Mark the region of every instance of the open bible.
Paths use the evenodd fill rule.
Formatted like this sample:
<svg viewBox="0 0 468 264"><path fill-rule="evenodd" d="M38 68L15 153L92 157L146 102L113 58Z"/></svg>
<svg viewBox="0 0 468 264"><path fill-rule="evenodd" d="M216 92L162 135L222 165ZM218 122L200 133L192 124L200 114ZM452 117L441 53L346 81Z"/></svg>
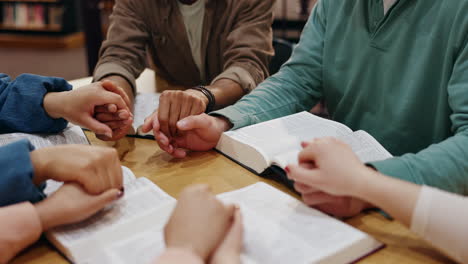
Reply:
<svg viewBox="0 0 468 264"><path fill-rule="evenodd" d="M149 180L143 177L137 179L129 168L123 167L125 195L120 199L88 219L80 223L56 228L46 233L46 238L73 263L149 263L155 258L156 254L164 249L163 237L161 231L171 211L163 208L172 207L175 203L175 199L170 196Z"/></svg>
<svg viewBox="0 0 468 264"><path fill-rule="evenodd" d="M239 205L243 216L244 233L243 237L244 249L241 257L242 263L348 263L359 259L383 247L383 244L364 233L340 221L308 207L296 199L264 183L258 183L239 190L218 195L224 203L234 203ZM163 230L177 202L144 178L128 183L130 192L125 194L125 198L86 221L76 225L59 228L48 233L47 237L71 260L79 263L98 264L150 263L158 257L165 249Z"/></svg>
<svg viewBox="0 0 468 264"><path fill-rule="evenodd" d="M28 139L33 146L37 149L45 147L49 147L57 145L66 144L89 144L88 140L82 129L78 126L70 125L61 132L57 134L36 134L18 133L0 134L0 146L6 145L22 139Z"/></svg>
<svg viewBox="0 0 468 264"><path fill-rule="evenodd" d="M337 138L348 144L363 162L382 160L393 157L374 137L362 130L354 132L346 126L337 122L319 117L307 112L301 112L295 114L223 133L216 147L217 150L250 169L259 174L264 173L272 165L283 169L289 164L297 164L298 154L302 150L301 141L307 141L317 138L329 136Z"/></svg>
<svg viewBox="0 0 468 264"><path fill-rule="evenodd" d="M149 138L154 138L153 132L151 131L147 133L142 132L141 128L144 123L145 118L149 116L158 108L159 104L159 99L160 93L139 93L135 98L134 110L134 114L133 131L130 132L129 135L133 136Z"/></svg>

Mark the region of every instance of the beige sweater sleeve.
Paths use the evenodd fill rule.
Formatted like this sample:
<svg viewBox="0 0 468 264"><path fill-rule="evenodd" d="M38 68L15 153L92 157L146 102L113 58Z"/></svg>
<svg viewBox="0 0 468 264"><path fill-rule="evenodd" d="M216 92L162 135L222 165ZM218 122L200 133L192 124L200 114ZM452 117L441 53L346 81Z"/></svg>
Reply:
<svg viewBox="0 0 468 264"><path fill-rule="evenodd" d="M423 186L420 193L416 207L413 213L411 229L426 240L455 260L461 263L468 263L468 198L429 187Z"/></svg>
<svg viewBox="0 0 468 264"><path fill-rule="evenodd" d="M27 202L22 203L0 208L0 253L0 263L6 263L22 250L37 240L40 236L42 232L42 226L38 215L33 205Z"/></svg>

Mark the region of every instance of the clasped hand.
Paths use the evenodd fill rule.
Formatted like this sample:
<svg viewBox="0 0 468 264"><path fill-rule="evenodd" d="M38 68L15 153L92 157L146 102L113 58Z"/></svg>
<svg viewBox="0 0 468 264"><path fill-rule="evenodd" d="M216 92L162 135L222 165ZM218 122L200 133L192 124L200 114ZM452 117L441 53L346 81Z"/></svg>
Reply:
<svg viewBox="0 0 468 264"><path fill-rule="evenodd" d="M372 169L366 167L353 152L349 146L342 142L334 138L322 138L307 142L302 143L303 150L300 153L298 159L299 165L288 165L286 169L289 179L295 181L294 187L301 195L304 202L308 205L329 214L340 217L350 217L359 213L364 209L371 207L368 203L352 197L359 191L362 184L360 176Z"/></svg>

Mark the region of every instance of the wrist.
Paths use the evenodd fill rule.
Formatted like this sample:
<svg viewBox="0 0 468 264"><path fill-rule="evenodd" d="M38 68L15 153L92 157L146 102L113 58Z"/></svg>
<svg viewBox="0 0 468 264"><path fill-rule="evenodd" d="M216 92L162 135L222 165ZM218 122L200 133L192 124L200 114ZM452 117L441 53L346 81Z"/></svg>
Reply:
<svg viewBox="0 0 468 264"><path fill-rule="evenodd" d="M205 113L208 113L214 110L216 105L216 99L212 91L210 90L206 87L202 85L194 87L192 87L187 90L194 90L198 91L204 95L207 100L208 101L204 101L207 102L205 106Z"/></svg>
<svg viewBox="0 0 468 264"><path fill-rule="evenodd" d="M202 101L205 108L205 110L207 106L209 102L209 101L208 97L202 92L199 90L193 89L189 89L184 92L186 92L195 96L201 100Z"/></svg>
<svg viewBox="0 0 468 264"><path fill-rule="evenodd" d="M215 116L216 122L217 122L220 129L221 130L224 132L230 130L233 126L233 125L226 117L220 116Z"/></svg>
<svg viewBox="0 0 468 264"><path fill-rule="evenodd" d="M46 231L53 227L58 226L54 219L58 219L59 218L54 215L53 209L52 211L49 205L48 206L49 201L46 199L35 204L34 206L36 210L38 217L39 217L43 232L44 231Z"/></svg>
<svg viewBox="0 0 468 264"><path fill-rule="evenodd" d="M34 173L33 182L35 185L39 185L44 182L47 179L46 174L47 176L46 169L46 163L45 159L46 155L47 154L43 153L43 149L38 149L40 150L35 150L30 153L30 159L33 166Z"/></svg>
<svg viewBox="0 0 468 264"><path fill-rule="evenodd" d="M353 188L350 188L351 190L350 196L356 197L360 199L365 201L369 201L373 198L368 196L370 196L375 185L375 184L379 184L378 180L381 176L379 172L374 169L373 167L365 166L358 178L354 181L355 183Z"/></svg>
<svg viewBox="0 0 468 264"><path fill-rule="evenodd" d="M43 103L44 110L46 111L49 116L55 119L61 118L65 118L65 114L64 108L65 110L66 103L64 103L64 98L71 92L69 91L65 92L55 92L47 93L44 98Z"/></svg>

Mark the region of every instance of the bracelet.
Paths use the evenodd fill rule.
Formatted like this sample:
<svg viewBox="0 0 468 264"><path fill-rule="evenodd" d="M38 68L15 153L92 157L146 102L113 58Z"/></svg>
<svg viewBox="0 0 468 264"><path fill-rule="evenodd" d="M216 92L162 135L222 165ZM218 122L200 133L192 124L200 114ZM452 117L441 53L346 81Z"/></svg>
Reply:
<svg viewBox="0 0 468 264"><path fill-rule="evenodd" d="M204 86L200 85L199 86L188 88L191 89L196 90L202 92L208 99L208 103L206 108L205 113L207 113L211 112L216 104L216 101L214 96L212 92Z"/></svg>

